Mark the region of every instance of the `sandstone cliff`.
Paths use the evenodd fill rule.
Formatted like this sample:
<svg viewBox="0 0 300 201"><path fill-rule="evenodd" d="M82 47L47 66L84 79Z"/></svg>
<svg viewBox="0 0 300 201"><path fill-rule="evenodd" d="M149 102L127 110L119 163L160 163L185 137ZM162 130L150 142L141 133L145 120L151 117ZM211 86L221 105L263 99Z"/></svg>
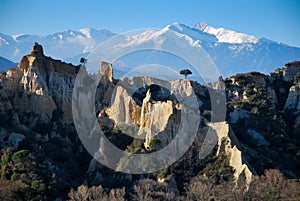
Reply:
<svg viewBox="0 0 300 201"><path fill-rule="evenodd" d="M11 111L13 116L20 121L20 123L33 128L42 123L46 123L51 122L53 110L59 110L62 114L62 121L66 123L72 123L72 118L71 103L73 84L79 67L64 63L60 61L52 59L44 55L42 46L36 43L32 48L31 54L24 56L16 69L11 69L1 77L3 83L1 91L2 97L7 100L2 102L3 106L6 111Z"/></svg>
<svg viewBox="0 0 300 201"><path fill-rule="evenodd" d="M206 92L199 86L191 81L187 80L166 81L148 77L134 77L130 79L122 77L116 85L114 92L111 98L111 104L101 112L99 118L103 118L103 112L125 133L124 124L130 126L134 126L138 128L133 137L144 139L144 145L146 149L152 150L154 148L151 142L159 141L159 147L165 147L178 135L184 131L180 128L182 124L186 124L190 128L195 128L197 133L198 128L202 127L201 122L209 121L201 114L201 109L207 100ZM217 141L206 150L211 151L216 145L218 149L217 155L222 152L230 157L230 164L235 171L234 176L237 181L240 175L245 174L247 184L251 183L252 174L257 174L249 166L243 155L238 141L230 127L224 120L223 122L209 123L208 125L211 129L215 130ZM183 113L187 109L196 114L199 118L191 118L185 119ZM202 147L198 147L199 153ZM206 154L202 150L201 154ZM203 135L201 132L199 135Z"/></svg>
<svg viewBox="0 0 300 201"><path fill-rule="evenodd" d="M256 173L245 159L241 150L241 146L238 140L234 134L228 123L224 122L220 122L216 123L209 123L208 126L212 128L216 133L218 138L218 142L217 155L218 155L222 152L226 154L230 159L229 162L230 166L232 166L234 170L234 176L237 182L239 179L240 175L245 175L246 179L246 184L248 185L251 183L253 175L257 174Z"/></svg>

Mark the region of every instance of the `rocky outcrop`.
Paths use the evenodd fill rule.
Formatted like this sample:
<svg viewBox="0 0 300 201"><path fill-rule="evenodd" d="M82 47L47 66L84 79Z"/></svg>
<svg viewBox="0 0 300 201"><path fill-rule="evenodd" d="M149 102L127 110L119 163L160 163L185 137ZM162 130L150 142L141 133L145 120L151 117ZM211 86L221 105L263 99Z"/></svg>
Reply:
<svg viewBox="0 0 300 201"><path fill-rule="evenodd" d="M258 143L258 145L269 146L270 143L267 141L266 140L260 133L252 129L248 129L247 132L248 135Z"/></svg>
<svg viewBox="0 0 300 201"><path fill-rule="evenodd" d="M105 84L109 82L113 82L113 73L112 64L102 61L100 64L99 73L100 76L101 74L101 79L100 83L102 84Z"/></svg>
<svg viewBox="0 0 300 201"><path fill-rule="evenodd" d="M166 81L149 77L134 77L131 79L125 78L119 80L111 99L110 107L106 108L105 111L109 118L114 121L116 125L126 124L138 126L139 128L136 138L137 137L145 139L145 147L149 148L150 143L152 138L157 138L160 142L162 146L166 145L174 138L180 124L180 111L187 107L197 111L203 103L195 95L191 81L184 80Z"/></svg>
<svg viewBox="0 0 300 201"><path fill-rule="evenodd" d="M146 96L143 101L143 104L141 109L140 118L140 128L138 134L138 135L142 135L145 136L145 147L149 149L150 145L151 139L158 135L161 132L165 130L167 125L170 118L173 113L173 107L174 109L173 103L171 100L163 101L158 101L154 103L156 104L151 103L151 94L150 90L148 90ZM165 145L167 139L161 139L162 137L159 138L160 142L164 142Z"/></svg>
<svg viewBox="0 0 300 201"><path fill-rule="evenodd" d="M285 104L284 108L285 110L289 110L293 112L294 118L294 124L293 129L294 129L293 133L298 134L300 133L300 84L297 85L293 86L292 86L289 91L288 97Z"/></svg>
<svg viewBox="0 0 300 201"><path fill-rule="evenodd" d="M195 96L191 81L183 80L169 81L165 81L147 77L135 77L130 79L126 78L120 79L118 84L115 88L110 106L104 110L109 118L114 121L116 125L126 124L137 125L139 128L137 135L145 139L145 147L151 150L151 140L154 138L160 141L162 147L166 146L175 136L181 123L185 120L187 125L197 123L190 119L185 119L181 117L181 110L188 108L197 109L201 107L203 103L200 99ZM217 132L218 142L218 149L217 154L224 153L230 157L230 164L235 170L234 176L238 181L240 174L245 174L247 185L251 182L253 172L249 167L242 154L240 146L238 141L230 127L226 122L218 122L214 123L208 123L208 126ZM237 108L231 116L232 121L236 122L241 118L248 118L250 113Z"/></svg>
<svg viewBox="0 0 300 201"><path fill-rule="evenodd" d="M278 100L275 90L269 87L267 89L268 96L269 95L272 99L273 104L278 104Z"/></svg>
<svg viewBox="0 0 300 201"><path fill-rule="evenodd" d="M300 84L293 86L290 88L288 97L285 104L284 109L288 109L293 110L296 112L300 112Z"/></svg>
<svg viewBox="0 0 300 201"><path fill-rule="evenodd" d="M5 129L0 127L0 146L1 148L6 147L13 147L14 149L18 149L19 145L20 142L25 139L25 136L22 134L14 132L11 133Z"/></svg>
<svg viewBox="0 0 300 201"><path fill-rule="evenodd" d="M127 89L126 89L121 86L117 86L113 94L112 101L112 106L105 110L109 117L114 120L117 125L121 123L132 124L139 124L140 122L140 118L141 108L132 97L128 93Z"/></svg>
<svg viewBox="0 0 300 201"><path fill-rule="evenodd" d="M250 112L245 110L241 108L237 108L239 107L235 108L234 107L234 111L230 113L230 122L232 123L236 123L240 120L242 119L246 119L250 117Z"/></svg>
<svg viewBox="0 0 300 201"><path fill-rule="evenodd" d="M226 155L230 157L230 166L232 166L235 172L234 171L234 176L237 182L239 179L240 175L244 174L246 177L246 183L249 185L252 180L252 177L255 173L250 167L243 156L241 149L241 145L239 144L238 140L235 136L228 123L224 122L220 122L216 123L208 123L208 126L212 128L216 133L218 138L218 145L217 154L218 156L221 152L226 154Z"/></svg>
<svg viewBox="0 0 300 201"><path fill-rule="evenodd" d="M44 55L42 46L36 43L32 48L31 54L24 56L16 69L12 69L3 76L2 75L3 87L1 94L8 101L3 101L2 104L6 102L5 109L7 111L12 111L12 116L16 116L20 123L27 125L33 128L43 122L50 122L52 118L52 114L54 110L58 110L62 111L62 116L61 120L66 123L72 123L72 117L71 104L73 87L77 72L79 67L56 60L53 59Z"/></svg>

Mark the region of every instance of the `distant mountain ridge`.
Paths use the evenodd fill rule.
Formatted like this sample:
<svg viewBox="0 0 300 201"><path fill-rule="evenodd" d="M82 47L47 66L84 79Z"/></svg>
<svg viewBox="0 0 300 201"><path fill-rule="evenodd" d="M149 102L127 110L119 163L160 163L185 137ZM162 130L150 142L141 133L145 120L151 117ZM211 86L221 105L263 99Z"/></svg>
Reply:
<svg viewBox="0 0 300 201"><path fill-rule="evenodd" d="M89 52L102 42L115 35L115 34L107 30L99 30L88 28L80 29L75 31L69 30L48 35L37 35L23 34L11 36L0 33L0 55L9 59L13 61L18 62L24 54L29 51L31 47L34 42L38 42L44 46L47 51L47 55L51 55L51 56L56 58L63 59L87 52Z"/></svg>
<svg viewBox="0 0 300 201"><path fill-rule="evenodd" d="M11 61L5 58L0 56L0 71L5 71L10 68L15 67L18 65L18 64Z"/></svg>
<svg viewBox="0 0 300 201"><path fill-rule="evenodd" d="M222 28L215 28L211 26L210 26L204 22L201 22L197 24L196 23L195 28L206 33L210 34L215 35L218 40L218 42L223 43L241 44L242 43L251 43L256 44L260 38L261 37L257 37L249 35L243 33L239 33L231 30L229 30Z"/></svg>
<svg viewBox="0 0 300 201"><path fill-rule="evenodd" d="M288 62L300 59L300 48L291 46L264 38L249 35L222 28L216 28L209 25L204 22L201 22L192 27L183 24L175 23L169 25L159 30L147 30L128 40L128 44L137 45L134 40L139 39L141 43L151 40L151 41L162 45L165 41L161 36L167 32L174 32L177 36L184 43L188 42L191 46L196 45L201 46L209 55L222 75L225 77L238 73L253 71L257 71L267 73L271 72L274 68L283 66ZM117 35L107 30L99 30L88 28L75 31L71 30L65 31L43 36L26 34L11 36L0 33L0 55L13 61L18 62L22 55L26 54L34 42L38 42L44 46L47 51L45 54L75 64L79 64L78 58L83 57L87 57L99 44ZM169 58L160 57L162 63ZM141 59L139 58L130 58L133 59ZM157 62L161 62L158 58ZM127 45L123 44L124 48ZM124 69L128 71L131 69Z"/></svg>

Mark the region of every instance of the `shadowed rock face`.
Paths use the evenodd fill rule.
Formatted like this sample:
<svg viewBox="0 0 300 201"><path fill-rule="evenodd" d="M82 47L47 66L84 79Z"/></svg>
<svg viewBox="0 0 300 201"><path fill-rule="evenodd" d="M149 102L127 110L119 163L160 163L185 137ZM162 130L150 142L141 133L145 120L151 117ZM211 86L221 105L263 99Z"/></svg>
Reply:
<svg viewBox="0 0 300 201"><path fill-rule="evenodd" d="M300 84L293 86L290 88L288 97L285 104L284 108L287 109L295 110L296 113L300 112Z"/></svg>
<svg viewBox="0 0 300 201"><path fill-rule="evenodd" d="M292 111L296 118L294 122L294 132L295 134L300 133L300 97L300 85L299 83L296 85L291 87L288 94L288 97L285 104L284 109Z"/></svg>

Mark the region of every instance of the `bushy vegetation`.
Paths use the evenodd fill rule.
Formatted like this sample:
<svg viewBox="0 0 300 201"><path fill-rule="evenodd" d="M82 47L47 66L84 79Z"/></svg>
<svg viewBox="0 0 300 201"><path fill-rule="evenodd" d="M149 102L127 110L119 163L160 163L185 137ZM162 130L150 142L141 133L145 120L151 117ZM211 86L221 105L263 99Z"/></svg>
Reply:
<svg viewBox="0 0 300 201"><path fill-rule="evenodd" d="M156 138L152 138L149 143L150 150L151 149L159 149L160 145L161 145L161 141L160 140Z"/></svg>
<svg viewBox="0 0 300 201"><path fill-rule="evenodd" d="M0 196L0 200L44 200L47 193L47 186L44 180L44 178L47 178L47 174L42 177L36 172L43 169L36 163L35 158L29 150L23 150L15 151L11 148L7 148L3 153L1 159L1 175L0 186L1 190Z"/></svg>
<svg viewBox="0 0 300 201"><path fill-rule="evenodd" d="M221 153L219 156L215 157L214 157L213 161L206 166L203 171L203 174L210 179L216 184L219 184L223 182L228 182L231 178L234 172L233 168L229 165L229 159L227 155Z"/></svg>
<svg viewBox="0 0 300 201"><path fill-rule="evenodd" d="M238 184L234 182L223 182L216 186L211 180L206 177L200 176L195 177L189 184L187 187L187 195L184 200L275 200L300 200L300 186L299 181L289 181L277 170L272 169L265 171L264 175L255 177L252 183L248 186Z"/></svg>
<svg viewBox="0 0 300 201"><path fill-rule="evenodd" d="M89 187L85 185L81 185L75 190L72 189L69 193L69 200L75 201L84 200L92 201L101 200L112 200L116 201L131 200L138 201L165 200L173 201L177 200L194 201L219 200L274 200L299 200L300 196L300 185L299 181L293 180L288 180L277 170L271 169L265 171L264 175L255 177L252 183L248 186L241 182L237 184L234 180L224 181L218 184L217 184L207 177L202 175L194 176L189 183L186 183L185 192L184 194L177 194L165 183L160 183L151 179L146 179L135 182L131 187L127 187L112 189L106 189L101 186L95 186Z"/></svg>
<svg viewBox="0 0 300 201"><path fill-rule="evenodd" d="M27 156L28 156L30 152L28 151L30 150L21 150L16 152L12 155L12 159L11 157L13 163L17 163L18 161L23 159Z"/></svg>
<svg viewBox="0 0 300 201"><path fill-rule="evenodd" d="M119 189L110 189L112 190L104 189L101 185L97 186L89 187L85 185L82 185L77 188L77 190L72 189L69 193L68 195L69 197L69 201L117 201L124 201L125 199L125 188Z"/></svg>
<svg viewBox="0 0 300 201"><path fill-rule="evenodd" d="M294 76L293 83L296 85L300 83L300 73L299 72Z"/></svg>

